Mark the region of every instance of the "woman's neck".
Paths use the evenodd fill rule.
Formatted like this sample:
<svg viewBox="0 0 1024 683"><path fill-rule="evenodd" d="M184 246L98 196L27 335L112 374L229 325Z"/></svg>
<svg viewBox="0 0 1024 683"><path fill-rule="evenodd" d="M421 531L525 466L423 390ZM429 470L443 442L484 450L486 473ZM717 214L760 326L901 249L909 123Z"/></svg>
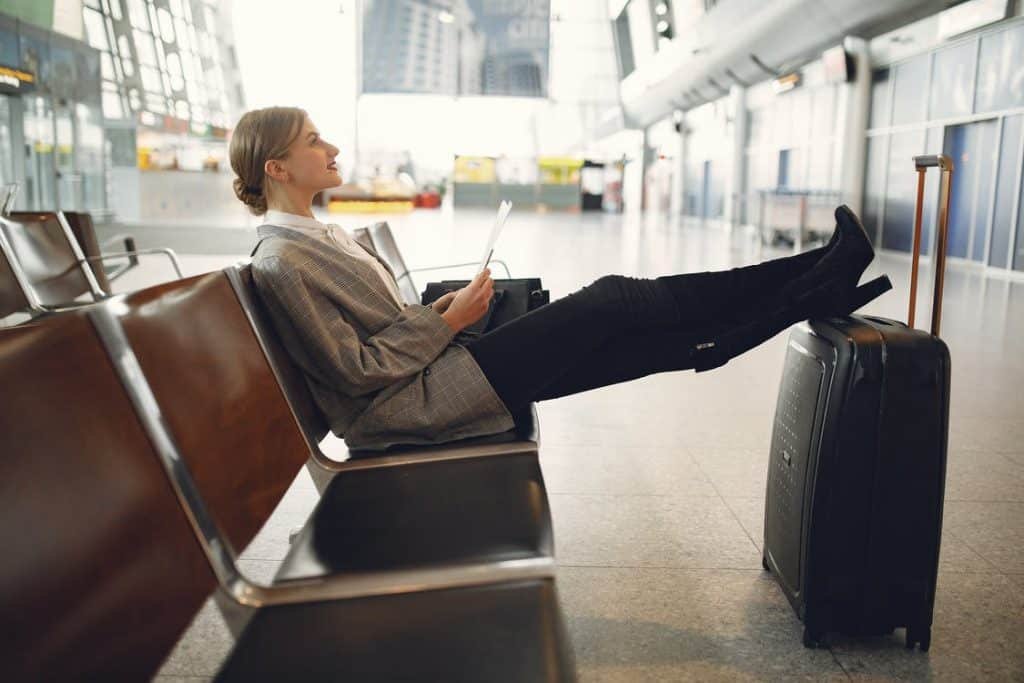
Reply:
<svg viewBox="0 0 1024 683"><path fill-rule="evenodd" d="M312 204L312 195L299 197L297 192L289 192L290 188L284 188L285 192L275 193L268 197L267 209L302 216L310 218L314 218L311 208Z"/></svg>

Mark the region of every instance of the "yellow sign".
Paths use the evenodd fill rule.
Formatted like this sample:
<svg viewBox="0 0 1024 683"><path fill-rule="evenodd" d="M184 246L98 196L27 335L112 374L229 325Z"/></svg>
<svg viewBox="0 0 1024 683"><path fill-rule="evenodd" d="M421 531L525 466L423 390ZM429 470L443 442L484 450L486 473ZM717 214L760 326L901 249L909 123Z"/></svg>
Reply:
<svg viewBox="0 0 1024 683"><path fill-rule="evenodd" d="M462 156L456 156L454 168L454 181L468 183L493 183L496 179L495 159L490 157Z"/></svg>
<svg viewBox="0 0 1024 683"><path fill-rule="evenodd" d="M7 92L16 91L20 91L26 86L34 84L35 80L35 76L30 73L16 69L4 66L0 66L0 87L7 87Z"/></svg>
<svg viewBox="0 0 1024 683"><path fill-rule="evenodd" d="M579 170L583 164L582 159L568 157L538 157L538 164L542 184L571 185L579 183Z"/></svg>

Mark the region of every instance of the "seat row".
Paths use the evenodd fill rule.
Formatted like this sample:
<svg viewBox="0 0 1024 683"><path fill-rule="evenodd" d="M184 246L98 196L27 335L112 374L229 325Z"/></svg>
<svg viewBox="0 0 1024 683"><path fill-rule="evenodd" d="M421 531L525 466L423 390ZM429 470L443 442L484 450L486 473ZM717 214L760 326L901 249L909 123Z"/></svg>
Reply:
<svg viewBox="0 0 1024 683"><path fill-rule="evenodd" d="M13 625L0 648L11 680L151 677L206 599L215 591L238 637L218 675L218 680L398 680L574 681L573 659L557 597L550 512L539 464L535 414L521 416L515 433L439 446L352 455L344 463L330 459L318 447L325 428L300 375L268 325L245 265L157 286L0 330L0 381L6 392L0 416L0 476L6 512L0 518L0 536L7 540L0 566L0 610ZM237 557L270 516L304 464L315 472L321 497L268 585L242 573Z"/></svg>

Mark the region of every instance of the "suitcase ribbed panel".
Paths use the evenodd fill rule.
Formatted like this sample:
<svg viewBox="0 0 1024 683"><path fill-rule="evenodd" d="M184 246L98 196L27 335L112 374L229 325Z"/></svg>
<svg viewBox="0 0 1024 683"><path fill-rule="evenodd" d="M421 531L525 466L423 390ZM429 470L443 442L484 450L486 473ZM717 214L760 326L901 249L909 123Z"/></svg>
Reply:
<svg viewBox="0 0 1024 683"><path fill-rule="evenodd" d="M805 495L808 491L807 480L814 430L826 369L824 363L798 344L791 342L787 354L774 423L769 462L768 490L766 512L766 547L790 593L798 596L802 584L801 541L804 535L803 527Z"/></svg>

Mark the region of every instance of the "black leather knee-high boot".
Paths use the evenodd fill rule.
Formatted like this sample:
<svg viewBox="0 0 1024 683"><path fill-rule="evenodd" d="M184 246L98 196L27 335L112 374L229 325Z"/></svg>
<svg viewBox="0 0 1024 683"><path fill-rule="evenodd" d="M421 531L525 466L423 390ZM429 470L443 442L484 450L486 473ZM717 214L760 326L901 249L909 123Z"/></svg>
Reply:
<svg viewBox="0 0 1024 683"><path fill-rule="evenodd" d="M827 245L789 257L776 259L758 264L721 271L713 271L666 276L655 278L666 286L671 293L678 309L680 323L684 325L698 325L712 320L721 321L745 315L748 311L756 309L766 297L772 296L790 283L806 275L830 251Z"/></svg>

